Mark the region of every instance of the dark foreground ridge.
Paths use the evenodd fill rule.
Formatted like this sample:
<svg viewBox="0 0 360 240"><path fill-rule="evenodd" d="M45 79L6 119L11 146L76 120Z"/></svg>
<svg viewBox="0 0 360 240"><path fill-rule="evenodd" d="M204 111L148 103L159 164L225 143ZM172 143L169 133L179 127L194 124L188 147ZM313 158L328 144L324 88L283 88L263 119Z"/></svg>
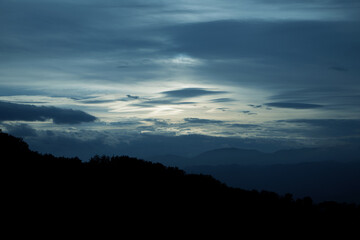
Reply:
<svg viewBox="0 0 360 240"><path fill-rule="evenodd" d="M205 225L211 231L220 227L234 228L238 232L244 225L269 226L290 226L301 229L319 228L320 225L329 226L346 226L349 230L358 228L360 212L359 206L352 204L344 204L333 202L325 202L318 204L313 204L311 198L295 199L289 194L282 196L272 192L247 191L235 188L230 188L208 175L187 174L179 169L124 156L119 157L95 156L88 162L83 162L77 158L61 158L50 155L45 155L29 150L28 145L20 139L0 132L1 163L4 180L3 198L7 201L3 204L10 212L9 217L14 221L22 220L30 222L37 218L49 221L64 219L66 223L73 222L80 223L85 221L102 222L111 219L124 221L128 223L138 223L152 224L157 221L162 226L175 225L180 228L184 227Z"/></svg>

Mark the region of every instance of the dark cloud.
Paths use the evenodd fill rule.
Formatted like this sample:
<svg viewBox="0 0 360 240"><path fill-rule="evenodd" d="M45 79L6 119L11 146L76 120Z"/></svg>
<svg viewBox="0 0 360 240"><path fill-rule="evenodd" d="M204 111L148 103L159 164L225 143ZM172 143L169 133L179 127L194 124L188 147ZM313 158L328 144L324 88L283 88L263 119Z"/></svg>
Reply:
<svg viewBox="0 0 360 240"><path fill-rule="evenodd" d="M274 21L255 20L232 21L223 20L210 22L191 23L173 26L165 32L171 36L174 43L174 52L182 52L199 59L204 59L205 64L197 66L193 71L199 76L215 83L221 82L230 86L243 86L277 92L280 85L284 90L288 89L311 88L316 87L321 88L350 86L359 84L358 78L360 66L359 58L357 54L360 50L360 24L355 22L282 20ZM353 71L348 71L344 76L338 76L328 66L345 66ZM330 96L326 101L332 101ZM341 84L338 78L341 77ZM343 94L347 94L345 89Z"/></svg>
<svg viewBox="0 0 360 240"><path fill-rule="evenodd" d="M243 129L250 128L255 128L260 127L260 125L252 124L230 124L227 126L234 128L245 128Z"/></svg>
<svg viewBox="0 0 360 240"><path fill-rule="evenodd" d="M334 127L342 126L346 126L353 129L359 128L360 130L360 119L293 119L289 120L279 120L283 122L286 121L286 122L299 123L305 123L317 126Z"/></svg>
<svg viewBox="0 0 360 240"><path fill-rule="evenodd" d="M12 135L23 138L24 137L36 137L37 135L37 131L33 128L27 124L3 124L5 127L7 132Z"/></svg>
<svg viewBox="0 0 360 240"><path fill-rule="evenodd" d="M116 99L114 100L85 100L81 101L82 103L91 104L97 104L108 103L116 101Z"/></svg>
<svg viewBox="0 0 360 240"><path fill-rule="evenodd" d="M44 92L39 90L29 89L28 87L20 86L15 86L17 87L11 86L1 86L0 89L0 96L9 96L20 95L24 95L25 92L27 96L28 95L44 95ZM1 52L1 48L0 50Z"/></svg>
<svg viewBox="0 0 360 240"><path fill-rule="evenodd" d="M168 121L161 119L151 118L147 118L149 119L144 119L144 121L147 121L153 123L155 126L160 127L166 127L171 125Z"/></svg>
<svg viewBox="0 0 360 240"><path fill-rule="evenodd" d="M141 121L137 120L131 120L133 121L126 120L128 121L124 121L112 122L109 124L112 126L125 127L134 126L141 125L142 123Z"/></svg>
<svg viewBox="0 0 360 240"><path fill-rule="evenodd" d="M141 99L141 102L131 104L131 106L146 107L153 107L159 105L182 105L195 104L198 102L180 101L189 98L191 98L209 95L214 95L223 93L227 93L223 91L219 91L209 90L201 88L183 88L185 89L180 89L168 91L161 92L164 96L165 97L155 98L144 98L142 99L136 96L127 95L128 97L131 96L131 99Z"/></svg>
<svg viewBox="0 0 360 240"><path fill-rule="evenodd" d="M264 105L271 107L282 108L299 109L308 109L321 108L324 106L316 104L300 103L282 102L273 102L271 103L265 103Z"/></svg>
<svg viewBox="0 0 360 240"><path fill-rule="evenodd" d="M243 110L245 111L241 111L239 112L245 114L250 115L254 115L258 114L247 110Z"/></svg>
<svg viewBox="0 0 360 240"><path fill-rule="evenodd" d="M184 98L190 98L204 96L209 95L213 95L225 93L227 92L223 91L218 91L210 90L202 88L184 88L182 89L174 90L162 92L166 97L173 98L181 99Z"/></svg>
<svg viewBox="0 0 360 240"><path fill-rule="evenodd" d="M290 120L281 120L277 122L297 124L304 127L309 131L308 133L317 137L321 136L322 137L340 137L359 136L360 132L360 119L294 119Z"/></svg>
<svg viewBox="0 0 360 240"><path fill-rule="evenodd" d="M207 119L191 118L186 118L183 120L187 123L200 124L223 124L224 122L225 121L215 120Z"/></svg>
<svg viewBox="0 0 360 240"><path fill-rule="evenodd" d="M236 100L229 98L218 98L216 99L211 100L211 102L216 103L231 102Z"/></svg>
<svg viewBox="0 0 360 240"><path fill-rule="evenodd" d="M178 102L171 99L155 99L151 100L148 100L143 102L143 104L158 105L181 105L194 104L197 102Z"/></svg>
<svg viewBox="0 0 360 240"><path fill-rule="evenodd" d="M127 95L126 94L127 98L135 100L140 98L138 97L140 96Z"/></svg>
<svg viewBox="0 0 360 240"><path fill-rule="evenodd" d="M262 105L258 105L250 104L248 106L255 108L262 108Z"/></svg>
<svg viewBox="0 0 360 240"><path fill-rule="evenodd" d="M268 98L269 100L273 100L281 102L322 102L327 103L328 106L340 106L343 108L346 106L352 107L353 106L358 106L360 103L360 96L356 88L342 85L343 86L331 87L325 86L321 88L310 88L294 90L285 90Z"/></svg>
<svg viewBox="0 0 360 240"><path fill-rule="evenodd" d="M293 4L297 6L297 7L301 7L301 4L306 4L303 6L309 6L309 4L317 4L324 7L324 8L328 8L333 5L335 4L338 5L344 5L349 7L360 6L360 4L358 0L327 0L323 1L315 0L256 0L253 2L259 2L269 4L288 4L292 5Z"/></svg>
<svg viewBox="0 0 360 240"><path fill-rule="evenodd" d="M92 7L101 8L123 8L128 9L126 8L135 9L157 9L162 7L165 5L158 3L153 3L149 4L142 1L134 1L122 0L121 2L117 1L105 1L97 3L90 3L91 8ZM89 3L85 4L87 5L84 4L84 6L89 6Z"/></svg>
<svg viewBox="0 0 360 240"><path fill-rule="evenodd" d="M0 121L45 121L51 118L55 124L78 124L84 122L94 122L96 119L96 117L82 111L78 110L57 108L57 107L36 106L32 105L18 104L7 102L0 101Z"/></svg>
<svg viewBox="0 0 360 240"><path fill-rule="evenodd" d="M301 102L306 101L310 101L319 98L329 98L330 96L334 96L342 92L342 90L349 91L340 87L336 88L332 87L326 87L322 86L324 87L318 88L310 87L308 88L292 90L285 90L279 93L269 97L268 99L272 100L291 101Z"/></svg>
<svg viewBox="0 0 360 240"><path fill-rule="evenodd" d="M88 97L84 98L72 97L71 98L82 103L91 104L96 104L109 103L119 101L131 101L141 99L139 96L127 95L125 96L127 97L120 98L108 99L104 99L97 97Z"/></svg>
<svg viewBox="0 0 360 240"><path fill-rule="evenodd" d="M151 100L145 100L139 103L134 103L129 105L132 106L139 107L150 108L155 107L159 105L183 105L192 104L196 104L196 102L181 102L175 101L172 99L153 99Z"/></svg>
<svg viewBox="0 0 360 240"><path fill-rule="evenodd" d="M150 76L150 71L145 71L147 67L141 66L141 71L137 68L116 68L120 63L113 61L109 64L109 59L121 52L125 60L143 58L148 55L137 51L142 49L160 50L164 48L164 44L154 39L149 26L137 28L143 33L135 32L133 27L140 18L144 12L145 17L147 11L155 10L158 4L134 4L129 1L120 1L123 3L104 3L97 1L78 3L67 1L21 1L17 2L11 1L2 1L0 13L0 61L9 63L10 57L13 63L20 64L24 61L31 61L33 71L43 71L46 67L49 71L61 73L70 72L77 72L80 76L76 79L100 79L118 81L124 75L137 75L132 79L137 79L144 75ZM94 61L89 64L89 59Z"/></svg>
<svg viewBox="0 0 360 240"><path fill-rule="evenodd" d="M347 68L339 66L333 66L329 68L332 70L334 70L340 72L346 72L349 70Z"/></svg>
<svg viewBox="0 0 360 240"><path fill-rule="evenodd" d="M337 60L343 59L345 56L358 62L356 51L360 49L360 45L355 39L360 40L360 32L356 23L327 22L315 21L216 21L208 22L186 24L173 28L173 35L174 39L179 45L178 50L200 57L211 58L265 57L273 57L282 58L287 61L292 60L310 60L311 56L315 56L321 54L322 57L333 59L337 56ZM335 50L334 46L339 46Z"/></svg>
<svg viewBox="0 0 360 240"><path fill-rule="evenodd" d="M109 99L105 99L89 98L80 100L82 103L93 104L109 103L117 101L131 101L140 99L140 97L139 96L127 95L126 94L126 98L119 98Z"/></svg>

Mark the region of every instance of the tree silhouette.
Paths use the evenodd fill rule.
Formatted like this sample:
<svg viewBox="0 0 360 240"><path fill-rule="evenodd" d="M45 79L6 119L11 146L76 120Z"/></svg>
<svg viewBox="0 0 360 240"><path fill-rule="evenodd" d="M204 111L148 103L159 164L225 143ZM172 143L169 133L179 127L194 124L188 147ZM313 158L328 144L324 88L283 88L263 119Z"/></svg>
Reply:
<svg viewBox="0 0 360 240"><path fill-rule="evenodd" d="M49 154L44 155L29 150L28 146L22 139L0 132L1 163L4 181L3 194L5 200L12 210L12 214L33 214L33 216L62 217L76 216L82 219L103 219L111 216L124 219L145 219L148 223L157 218L179 224L184 219L193 224L202 223L215 228L220 227L239 226L245 222L249 223L256 223L260 226L281 224L299 229L304 228L304 223L308 226L314 226L319 222L329 225L346 226L351 230L355 223L359 223L360 209L358 205L329 202L314 204L310 197L295 200L290 193L283 196L267 191L250 191L229 187L209 175L189 174L175 167L166 167L161 164L149 162L126 156L95 156L86 163L77 158L55 157Z"/></svg>

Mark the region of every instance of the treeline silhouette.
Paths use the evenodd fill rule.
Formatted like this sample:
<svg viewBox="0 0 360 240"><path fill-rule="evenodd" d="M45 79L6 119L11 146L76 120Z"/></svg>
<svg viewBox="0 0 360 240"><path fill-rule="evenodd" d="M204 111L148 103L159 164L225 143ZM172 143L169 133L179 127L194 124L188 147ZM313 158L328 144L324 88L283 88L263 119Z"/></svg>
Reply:
<svg viewBox="0 0 360 240"><path fill-rule="evenodd" d="M359 205L333 202L313 203L310 197L294 200L291 194L281 196L273 192L263 191L248 191L227 186L209 175L189 174L175 167L166 167L161 164L149 162L126 156L94 156L89 162L84 162L77 158L55 157L49 154L42 154L29 150L28 146L22 139L0 132L1 161L3 180L3 196L4 204L12 213L8 216L13 219L26 218L30 221L36 216L40 216L44 219L64 218L68 221L80 222L97 219L92 221L104 221L108 219L121 219L127 222L144 222L148 224L153 223L156 219L160 219L164 222L178 224L184 221L188 224L204 223L211 228L215 226L240 227L240 223L253 224L257 226L267 225L272 226L276 224L305 228L318 228L320 223L326 226L343 225L350 229L356 229L359 223L360 209Z"/></svg>

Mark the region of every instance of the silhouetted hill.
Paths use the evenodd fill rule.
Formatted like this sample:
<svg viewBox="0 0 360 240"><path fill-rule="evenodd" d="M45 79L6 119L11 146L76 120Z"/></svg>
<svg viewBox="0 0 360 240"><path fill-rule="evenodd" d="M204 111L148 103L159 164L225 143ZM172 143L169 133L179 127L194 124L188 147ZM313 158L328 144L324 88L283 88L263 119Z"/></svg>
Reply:
<svg viewBox="0 0 360 240"><path fill-rule="evenodd" d="M64 219L68 222L101 221L108 219L122 220L127 223L132 222L146 224L155 227L154 220L162 222L157 227L176 225L185 223L195 226L206 226L209 232L219 228L236 228L254 224L259 227L272 224L275 219L277 224L294 228L311 229L320 222L328 224L342 224L350 230L359 223L359 207L355 205L343 204L332 202L317 204L313 204L311 198L295 199L289 194L282 196L272 192L248 191L227 186L209 175L187 174L179 169L124 156L95 156L88 162L83 162L76 158L57 158L51 155L44 155L31 151L22 140L0 132L2 174L4 186L2 190L4 203L9 213L7 217L13 220L20 219L30 222L37 218L50 222L56 220Z"/></svg>

